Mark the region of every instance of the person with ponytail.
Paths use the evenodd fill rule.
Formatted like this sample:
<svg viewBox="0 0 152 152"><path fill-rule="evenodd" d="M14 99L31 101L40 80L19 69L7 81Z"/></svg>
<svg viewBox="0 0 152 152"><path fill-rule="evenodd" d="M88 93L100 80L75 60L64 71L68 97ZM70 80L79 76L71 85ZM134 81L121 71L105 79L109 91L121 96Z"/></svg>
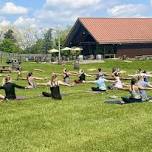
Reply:
<svg viewBox="0 0 152 152"><path fill-rule="evenodd" d="M141 102L145 101L142 94L141 95L141 90L152 90L152 88L142 87L144 86L139 85L139 81L138 83L137 79L133 78L132 77L131 82L129 89L130 95L129 97L122 97L123 102L126 103Z"/></svg>
<svg viewBox="0 0 152 152"><path fill-rule="evenodd" d="M46 83L40 83L37 85L49 86L50 88L50 93L46 92L42 92L42 95L45 97L52 97L54 99L61 100L62 98L60 91L60 87L58 86L62 85L71 87L72 85L69 84L61 81L59 79L58 81L57 74L53 73L52 73L50 81Z"/></svg>

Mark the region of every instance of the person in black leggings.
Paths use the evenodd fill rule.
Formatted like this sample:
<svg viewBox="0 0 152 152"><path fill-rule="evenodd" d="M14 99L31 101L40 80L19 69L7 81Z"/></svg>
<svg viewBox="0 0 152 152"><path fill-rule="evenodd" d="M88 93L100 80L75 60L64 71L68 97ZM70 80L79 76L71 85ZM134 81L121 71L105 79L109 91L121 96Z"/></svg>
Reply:
<svg viewBox="0 0 152 152"><path fill-rule="evenodd" d="M15 91L15 88L23 89L27 88L22 86L21 86L11 82L11 80L10 76L6 76L4 80L4 83L1 87L0 85L0 89L4 89L5 91L5 96L2 96L1 94L0 98L3 99L13 99L11 100L16 99L17 99Z"/></svg>
<svg viewBox="0 0 152 152"><path fill-rule="evenodd" d="M132 77L131 82L129 89L130 95L129 97L121 97L124 103L128 103L139 102L145 101L143 99L143 97L140 90L152 90L152 88L142 87L144 86L139 85L137 79L133 78Z"/></svg>
<svg viewBox="0 0 152 152"><path fill-rule="evenodd" d="M71 87L72 85L65 83L57 79L57 76L54 72L51 77L51 80L47 83L39 83L39 85L43 85L51 87L50 88L51 93L50 91L50 93L46 92L42 92L42 95L45 97L52 97L54 99L61 100L62 98L60 91L60 87L58 86L62 85Z"/></svg>

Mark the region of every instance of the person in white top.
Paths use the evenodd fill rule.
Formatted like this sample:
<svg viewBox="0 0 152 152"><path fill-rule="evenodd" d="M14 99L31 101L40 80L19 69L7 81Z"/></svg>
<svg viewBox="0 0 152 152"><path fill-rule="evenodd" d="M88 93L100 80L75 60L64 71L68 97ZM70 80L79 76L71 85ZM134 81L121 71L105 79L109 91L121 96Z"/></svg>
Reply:
<svg viewBox="0 0 152 152"><path fill-rule="evenodd" d="M115 81L113 85L113 88L122 89L123 88L123 84L120 79L119 74L120 73L115 73L114 75Z"/></svg>
<svg viewBox="0 0 152 152"><path fill-rule="evenodd" d="M108 89L124 89L124 87L129 87L123 83L122 82L120 79L120 74L118 73L114 73L113 77L114 79L114 83L110 86L108 86Z"/></svg>

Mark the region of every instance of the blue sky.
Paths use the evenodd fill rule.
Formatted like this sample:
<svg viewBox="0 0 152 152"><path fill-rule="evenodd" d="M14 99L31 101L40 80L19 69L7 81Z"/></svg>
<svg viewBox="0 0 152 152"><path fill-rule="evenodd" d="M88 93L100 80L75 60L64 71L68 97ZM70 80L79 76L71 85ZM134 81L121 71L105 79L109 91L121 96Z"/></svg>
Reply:
<svg viewBox="0 0 152 152"><path fill-rule="evenodd" d="M26 28L31 27L35 28L50 27L54 27L72 25L78 17L152 17L152 0L105 0L51 0L0 0L0 26L16 26L22 28Z"/></svg>

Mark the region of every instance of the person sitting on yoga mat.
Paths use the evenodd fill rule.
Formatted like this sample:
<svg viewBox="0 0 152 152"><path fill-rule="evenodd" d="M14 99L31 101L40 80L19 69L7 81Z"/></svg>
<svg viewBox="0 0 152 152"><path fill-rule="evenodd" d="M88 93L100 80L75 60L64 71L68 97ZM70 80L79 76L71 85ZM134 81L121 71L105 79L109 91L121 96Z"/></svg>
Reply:
<svg viewBox="0 0 152 152"><path fill-rule="evenodd" d="M107 89L105 82L113 82L113 81L105 79L103 75L102 75L97 79L99 80L91 81L85 81L85 83L94 83L98 86L97 87L93 87L91 88L93 92L94 91L102 91L100 92L108 90Z"/></svg>
<svg viewBox="0 0 152 152"><path fill-rule="evenodd" d="M146 71L147 70L143 70L143 72L141 69L137 69L139 70L135 73L137 74L131 75L128 76L133 77L143 76L144 77L144 81L146 82L150 81L148 80L150 76L151 77L152 77L151 73Z"/></svg>
<svg viewBox="0 0 152 152"><path fill-rule="evenodd" d="M120 74L116 72L116 74L115 72L113 76L114 78L114 82L112 86L111 85L111 89L122 89L123 88L123 84L120 79Z"/></svg>
<svg viewBox="0 0 152 152"><path fill-rule="evenodd" d="M130 89L129 87L130 97L122 97L122 100L126 103L138 102L142 102L142 99L140 93L139 86L137 84L137 80L134 78L131 79Z"/></svg>
<svg viewBox="0 0 152 152"><path fill-rule="evenodd" d="M84 83L86 80L86 76L90 76L90 77L92 76L87 74L83 71L85 70L80 69L82 70L79 70L78 76L79 74L79 79L74 81L76 84L80 83Z"/></svg>
<svg viewBox="0 0 152 152"><path fill-rule="evenodd" d="M126 103L140 102L144 101L143 100L140 90L152 90L152 88L145 88L141 86L139 86L137 82L138 82L137 79L133 78L132 77L130 86L129 90L130 94L130 97L122 97L123 102Z"/></svg>
<svg viewBox="0 0 152 152"><path fill-rule="evenodd" d="M27 79L29 86L27 86L28 89L32 89L37 87L37 85L35 81L36 80L45 80L47 78L44 78L34 77L32 72L29 72L27 76Z"/></svg>
<svg viewBox="0 0 152 152"><path fill-rule="evenodd" d="M147 81L146 83L144 79L145 77L141 75L139 76L138 77L138 86L144 88L152 88L152 85L149 83ZM147 101L152 99L152 97L148 96L145 90L141 89L140 88L140 93L142 97L143 102L144 101Z"/></svg>
<svg viewBox="0 0 152 152"><path fill-rule="evenodd" d="M104 74L102 70L100 69L102 68L98 68L98 74L96 74L96 80L98 80L100 76L103 76Z"/></svg>
<svg viewBox="0 0 152 152"><path fill-rule="evenodd" d="M150 81L148 80L150 75L148 74L146 70L145 69L142 73L145 83L146 82Z"/></svg>
<svg viewBox="0 0 152 152"><path fill-rule="evenodd" d="M119 74L123 74L127 72L128 71L121 70L117 67L118 68L113 67L115 68L112 68L112 74L110 75L114 76L115 73Z"/></svg>
<svg viewBox="0 0 152 152"><path fill-rule="evenodd" d="M70 72L68 72L66 68L63 70L63 76L64 82L69 84L70 82Z"/></svg>
<svg viewBox="0 0 152 152"><path fill-rule="evenodd" d="M22 76L22 71L21 67L19 67L16 69L17 75L16 81L17 80L19 80Z"/></svg>
<svg viewBox="0 0 152 152"><path fill-rule="evenodd" d="M61 93L60 95L60 90L59 86L62 85L71 87L72 85L65 83L57 79L57 76L54 72L51 77L51 80L47 83L40 83L37 85L43 85L51 87L50 88L51 93L43 92L42 93L43 96L46 97L53 97L51 98L56 99L61 100L62 98Z"/></svg>
<svg viewBox="0 0 152 152"><path fill-rule="evenodd" d="M101 68L98 68L96 73L91 73L88 75L92 76L90 75L95 75L95 80L98 80L100 76L104 76L102 75L107 76L109 76L109 74L108 74L104 72L103 72Z"/></svg>
<svg viewBox="0 0 152 152"><path fill-rule="evenodd" d="M0 98L3 99L13 99L11 100L16 99L17 99L15 91L15 88L24 89L26 89L26 87L21 86L11 82L11 77L10 76L6 76L4 80L4 83L1 87L0 85L0 89L4 89L5 91L5 96L0 95Z"/></svg>
<svg viewBox="0 0 152 152"><path fill-rule="evenodd" d="M113 68L112 69L112 75L113 77L115 73L120 73L120 69L115 67Z"/></svg>

